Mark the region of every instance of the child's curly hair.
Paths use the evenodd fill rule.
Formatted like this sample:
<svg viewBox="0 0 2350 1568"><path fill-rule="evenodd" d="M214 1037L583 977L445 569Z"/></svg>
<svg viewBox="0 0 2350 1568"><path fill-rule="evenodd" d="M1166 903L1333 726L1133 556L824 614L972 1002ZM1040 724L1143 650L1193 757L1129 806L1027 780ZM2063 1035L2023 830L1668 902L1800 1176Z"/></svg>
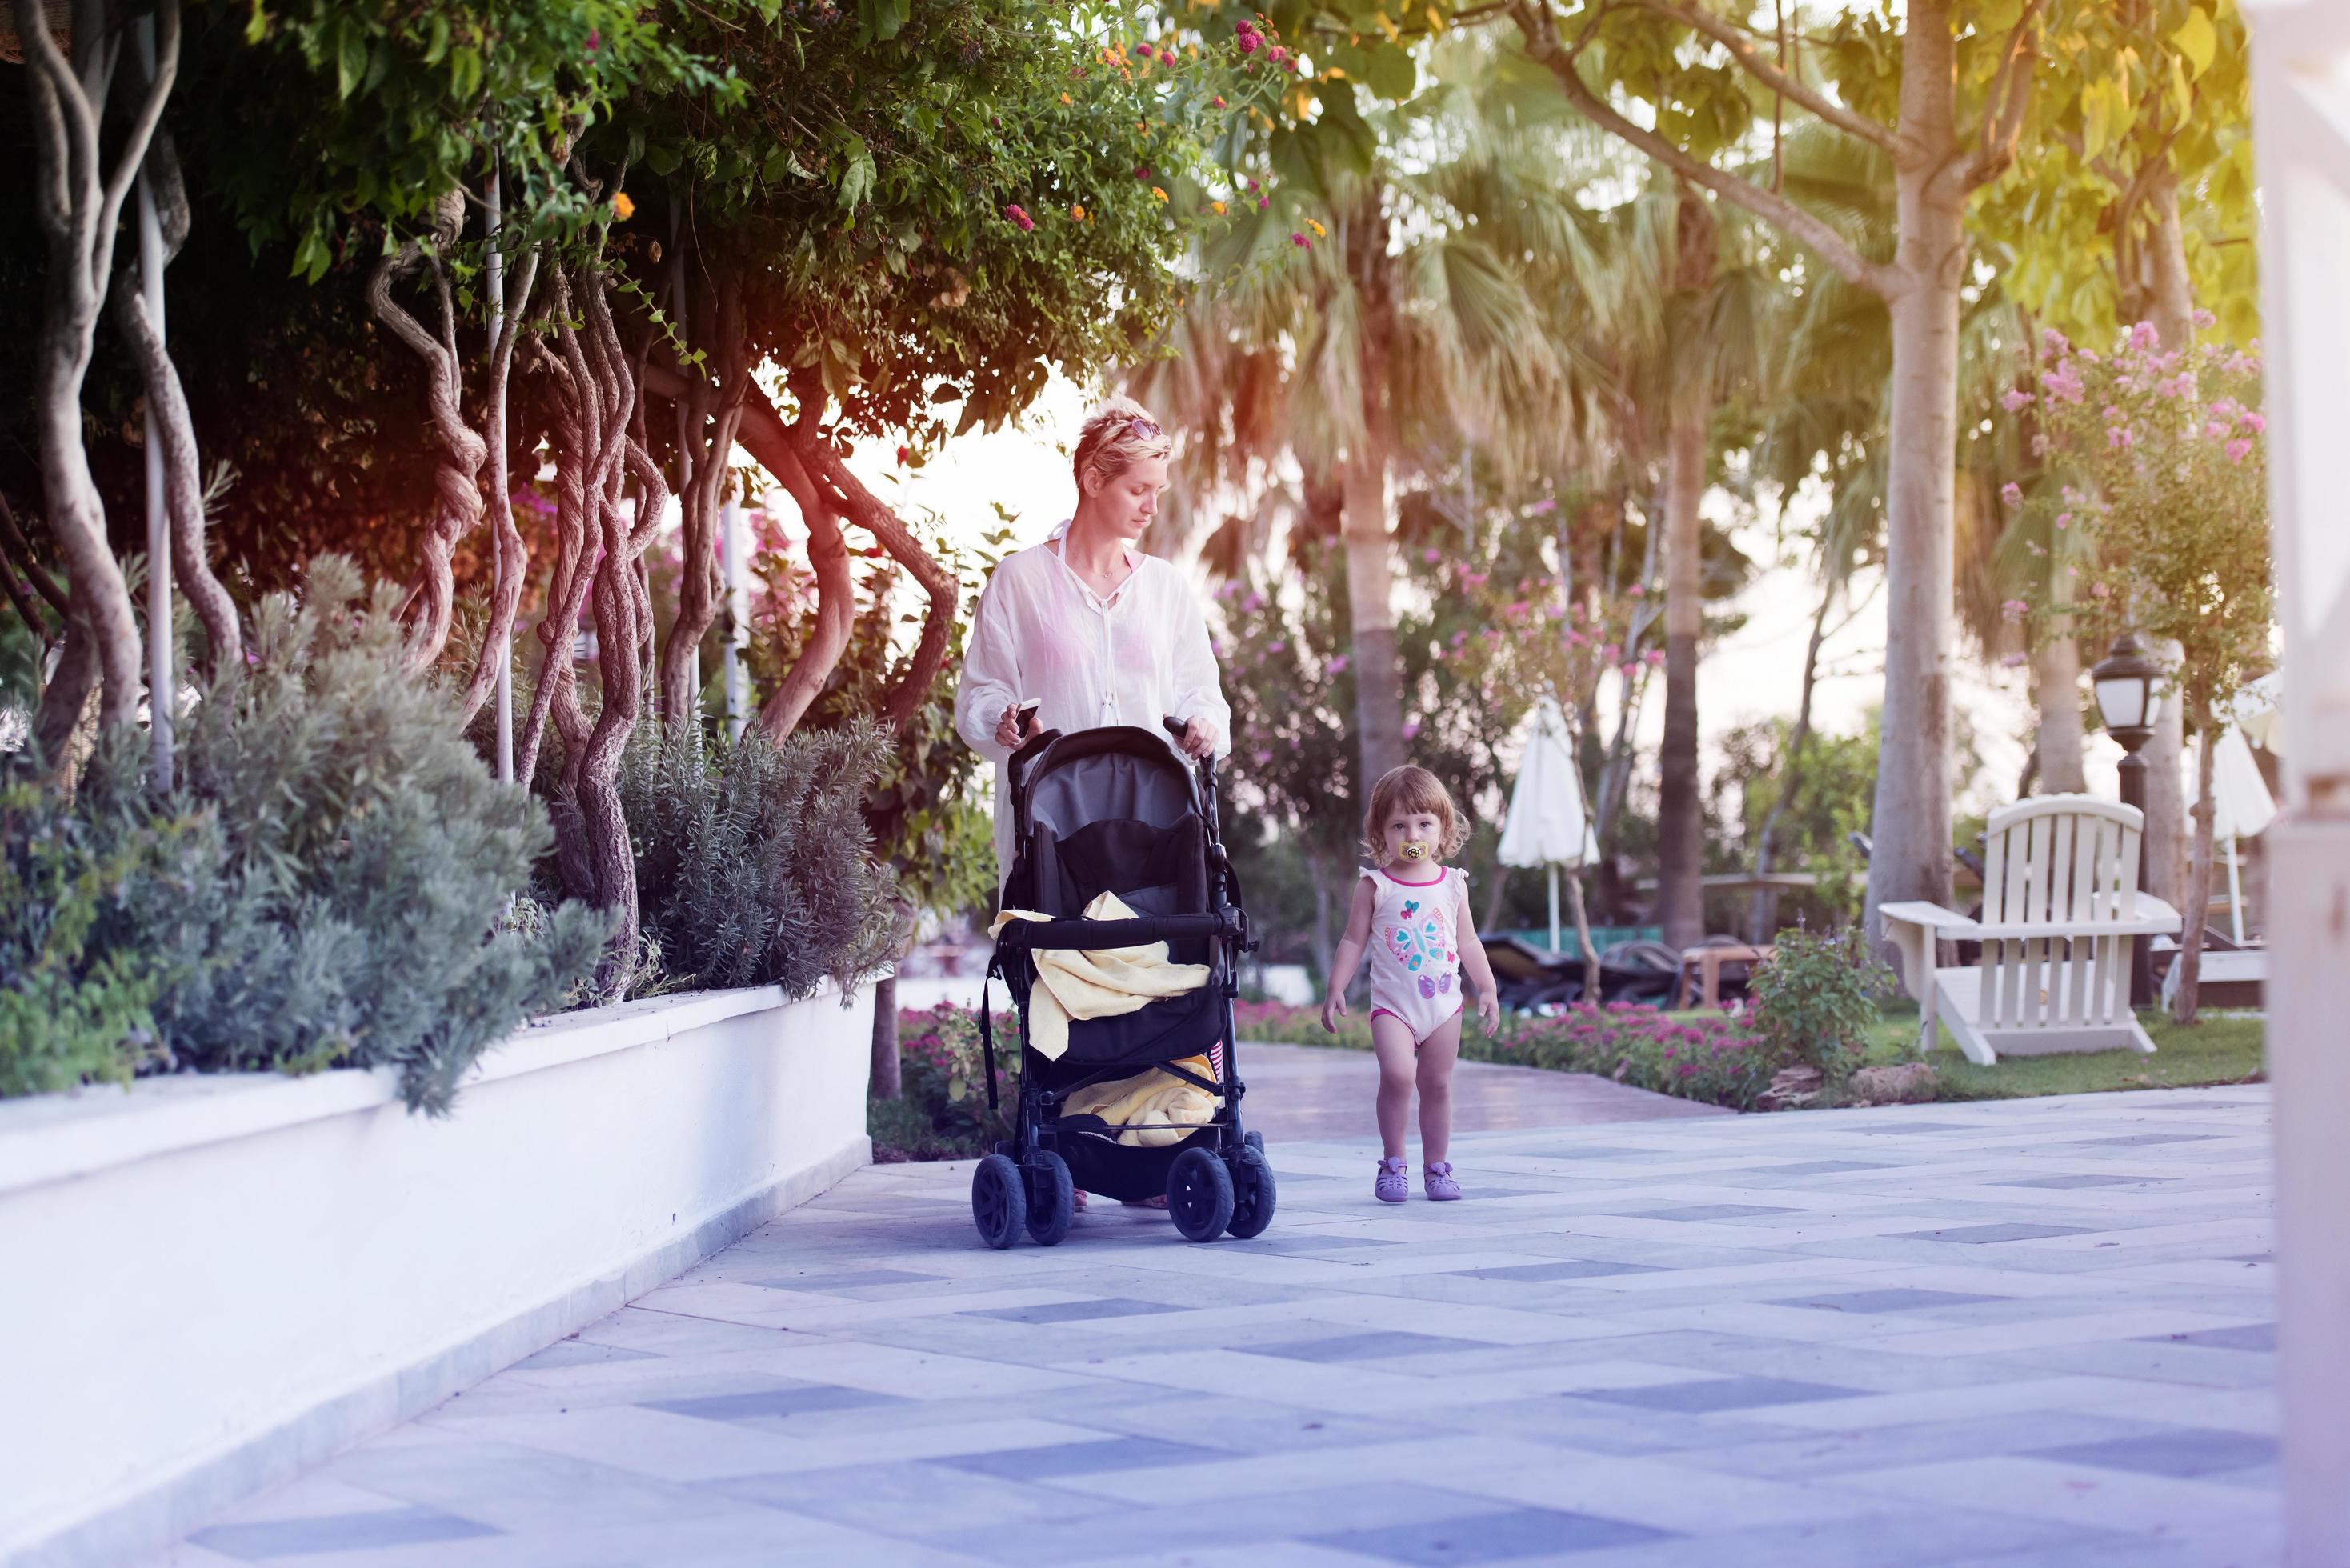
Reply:
<svg viewBox="0 0 2350 1568"><path fill-rule="evenodd" d="M1399 814L1426 812L1438 816L1443 825L1438 853L1447 860L1459 853L1470 838L1470 825L1440 781L1425 768L1409 764L1388 770L1372 787L1363 823L1363 846L1374 867L1385 867L1388 857L1384 843L1384 825Z"/></svg>

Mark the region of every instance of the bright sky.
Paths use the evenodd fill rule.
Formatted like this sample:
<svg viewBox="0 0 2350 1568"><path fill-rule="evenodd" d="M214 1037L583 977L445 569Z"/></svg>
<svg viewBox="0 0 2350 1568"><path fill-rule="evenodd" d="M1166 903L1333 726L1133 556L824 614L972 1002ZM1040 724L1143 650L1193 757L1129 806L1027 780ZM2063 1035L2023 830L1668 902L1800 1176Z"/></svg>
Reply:
<svg viewBox="0 0 2350 1568"><path fill-rule="evenodd" d="M1016 546L1040 542L1074 507L1075 489L1066 452L1090 400L1081 389L1056 375L1022 427L953 441L925 468L911 472L896 467L893 444L865 442L854 454L850 464L884 500L936 511L958 535L974 540L994 525L993 502L1014 510ZM1798 699L1803 656L1815 600L1806 571L1791 561L1762 571L1737 602L1748 620L1738 632L1711 646L1700 671L1700 726L1708 772L1719 763L1718 736L1771 713L1793 716ZM1991 668L1962 655L1955 660L1954 699L1972 722L1985 766L1959 803L1962 809L1983 809L2012 798L2026 753L2031 711L2024 671ZM1866 708L1881 700L1885 596L1880 592L1825 649L1814 721L1823 733L1857 730ZM2089 742L2088 781L2093 793L2114 794L2119 748L2099 734ZM1733 537L1751 557L1769 562L1773 551L1773 527L1767 516L1733 524ZM1653 691L1643 711L1639 739L1652 752L1662 737L1662 693ZM1735 515L1729 496L1710 495L1707 513L1718 522Z"/></svg>

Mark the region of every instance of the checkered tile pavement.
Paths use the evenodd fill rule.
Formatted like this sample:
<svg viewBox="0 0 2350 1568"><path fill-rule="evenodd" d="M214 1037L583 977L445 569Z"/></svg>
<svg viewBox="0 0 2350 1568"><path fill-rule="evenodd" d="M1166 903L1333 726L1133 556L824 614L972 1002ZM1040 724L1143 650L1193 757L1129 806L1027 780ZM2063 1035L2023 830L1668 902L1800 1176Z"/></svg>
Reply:
<svg viewBox="0 0 2350 1568"><path fill-rule="evenodd" d="M967 1165L874 1167L624 1310L190 1537L173 1564L1575 1564L1575 1568L2251 1567L2278 1558L2267 1091L2226 1089L1656 1122L1471 1135L1454 1150L1467 1202L1374 1204L1369 1144L1274 1142L1280 1217L1259 1241L1185 1246L1159 1213L1097 1207L1058 1249L983 1250L970 1227Z"/></svg>

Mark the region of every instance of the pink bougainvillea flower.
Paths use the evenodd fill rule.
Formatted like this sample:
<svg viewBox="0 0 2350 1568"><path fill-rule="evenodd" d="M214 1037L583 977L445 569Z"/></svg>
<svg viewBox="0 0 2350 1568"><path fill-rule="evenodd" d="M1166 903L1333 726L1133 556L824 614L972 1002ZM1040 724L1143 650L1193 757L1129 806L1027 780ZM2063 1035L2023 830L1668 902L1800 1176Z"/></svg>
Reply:
<svg viewBox="0 0 2350 1568"><path fill-rule="evenodd" d="M1212 107L1220 110L1228 108L1226 100L1221 96L1214 96L1211 100Z"/></svg>
<svg viewBox="0 0 2350 1568"><path fill-rule="evenodd" d="M1257 204L1260 211L1269 208L1269 197L1260 195Z"/></svg>
<svg viewBox="0 0 2350 1568"><path fill-rule="evenodd" d="M1666 663L1667 656L1665 651L1660 649L1649 649L1642 656L1644 661L1651 667L1659 667Z"/></svg>
<svg viewBox="0 0 2350 1568"><path fill-rule="evenodd" d="M592 57L600 47L600 30L591 27L585 41L585 52Z"/></svg>
<svg viewBox="0 0 2350 1568"><path fill-rule="evenodd" d="M1292 238L1294 245L1302 248L1311 250L1312 243L1302 231L1293 233Z"/></svg>
<svg viewBox="0 0 2350 1568"><path fill-rule="evenodd" d="M2020 389L2012 389L2003 393L2002 400L2002 405L2008 411L2013 412L2031 405L2034 400L2032 395Z"/></svg>
<svg viewBox="0 0 2350 1568"><path fill-rule="evenodd" d="M1285 639L1275 639L1267 645L1267 653L1276 655L1284 651L1286 646Z"/></svg>
<svg viewBox="0 0 2350 1568"><path fill-rule="evenodd" d="M2158 348L2160 344L2159 334L2150 321L2140 321L2132 327L2126 341L2127 347L2143 352Z"/></svg>
<svg viewBox="0 0 2350 1568"><path fill-rule="evenodd" d="M2194 327L2199 330L2207 330L2216 324L2216 317L2210 310L2199 307L2193 311L2191 317Z"/></svg>
<svg viewBox="0 0 2350 1568"><path fill-rule="evenodd" d="M1617 660L1621 651L1617 644L1609 643L1602 646L1599 651L1603 660L1613 662Z"/></svg>
<svg viewBox="0 0 2350 1568"><path fill-rule="evenodd" d="M2042 336L2043 349L2049 354L2060 355L2070 351L2071 344L2062 332L2053 327L2044 327Z"/></svg>
<svg viewBox="0 0 2350 1568"><path fill-rule="evenodd" d="M2241 423L2243 430L2251 434L2258 435L2265 431L2265 417L2258 412L2248 411L2242 415Z"/></svg>
<svg viewBox="0 0 2350 1568"><path fill-rule="evenodd" d="M2134 436L2128 429L2121 427L2114 427L2107 430L2108 447L2123 450L2130 450L2134 444Z"/></svg>
<svg viewBox="0 0 2350 1568"><path fill-rule="evenodd" d="M2029 661L2026 654L2020 652L2012 652L2002 656L2001 662L2002 666L2008 668L2020 668Z"/></svg>
<svg viewBox="0 0 2350 1568"><path fill-rule="evenodd" d="M1644 597L1646 592L1645 586L1640 584L1634 584L1627 591L1628 597L1635 598Z"/></svg>
<svg viewBox="0 0 2350 1568"><path fill-rule="evenodd" d="M1408 741L1415 739L1422 727L1419 720L1412 720L1407 722L1402 727L1400 733L1402 739Z"/></svg>
<svg viewBox="0 0 2350 1568"><path fill-rule="evenodd" d="M2060 530L2068 528L2074 515L2070 511L2059 513L2054 519L2054 525Z"/></svg>
<svg viewBox="0 0 2350 1568"><path fill-rule="evenodd" d="M1343 674L1351 663L1349 655L1338 654L1330 659L1326 667L1327 673L1333 676Z"/></svg>
<svg viewBox="0 0 2350 1568"><path fill-rule="evenodd" d="M2240 463L2251 452L2253 444L2249 439L2239 439L2229 442L2224 450L2230 462Z"/></svg>
<svg viewBox="0 0 2350 1568"><path fill-rule="evenodd" d="M1440 552L1433 548L1424 550L1423 558L1427 564L1436 564L1442 558Z"/></svg>
<svg viewBox="0 0 2350 1568"><path fill-rule="evenodd" d="M2020 484L2012 481L2002 485L2000 493L2004 504L2011 507L2020 506L2022 503L2023 497Z"/></svg>
<svg viewBox="0 0 2350 1568"><path fill-rule="evenodd" d="M1022 207L1017 204L1008 204L1003 210L1003 215L1024 233L1032 232L1035 227L1034 222Z"/></svg>
<svg viewBox="0 0 2350 1568"><path fill-rule="evenodd" d="M2025 600L2018 598L2009 598L2002 602L2001 608L2002 618L2009 621L2021 621L2028 611L2029 607Z"/></svg>

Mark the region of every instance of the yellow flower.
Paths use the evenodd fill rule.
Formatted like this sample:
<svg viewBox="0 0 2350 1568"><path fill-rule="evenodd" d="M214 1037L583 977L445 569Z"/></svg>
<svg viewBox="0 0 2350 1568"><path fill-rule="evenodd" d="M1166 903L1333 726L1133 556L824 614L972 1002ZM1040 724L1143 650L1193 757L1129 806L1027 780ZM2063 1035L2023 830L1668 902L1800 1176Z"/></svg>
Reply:
<svg viewBox="0 0 2350 1568"><path fill-rule="evenodd" d="M1167 193L1159 187L1152 186L1149 191L1153 198L1161 202L1168 202Z"/></svg>
<svg viewBox="0 0 2350 1568"><path fill-rule="evenodd" d="M1059 95L1059 101L1065 106L1072 105L1073 101L1069 94L1065 92Z"/></svg>
<svg viewBox="0 0 2350 1568"><path fill-rule="evenodd" d="M615 219L624 222L632 217L635 208L633 201L624 192L617 192L611 197L610 207Z"/></svg>
<svg viewBox="0 0 2350 1568"><path fill-rule="evenodd" d="M1080 204L1076 204L1070 210L1072 218L1076 221L1082 222L1086 221L1087 215L1085 208Z"/></svg>
<svg viewBox="0 0 2350 1568"><path fill-rule="evenodd" d="M1346 79L1347 73L1341 68L1335 66L1325 70L1322 74L1322 79Z"/></svg>
<svg viewBox="0 0 2350 1568"><path fill-rule="evenodd" d="M1308 217L1305 221L1308 227L1313 230L1316 237L1326 237L1327 232L1324 225Z"/></svg>
<svg viewBox="0 0 2350 1568"><path fill-rule="evenodd" d="M1225 215L1227 211L1226 204L1221 201L1215 201L1211 203L1211 211L1218 216Z"/></svg>

